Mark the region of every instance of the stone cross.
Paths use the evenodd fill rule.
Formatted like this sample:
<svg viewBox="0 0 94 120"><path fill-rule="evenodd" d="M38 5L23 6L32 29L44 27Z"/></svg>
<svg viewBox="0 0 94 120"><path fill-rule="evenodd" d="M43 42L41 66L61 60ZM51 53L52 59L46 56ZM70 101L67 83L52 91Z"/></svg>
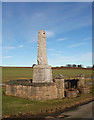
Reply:
<svg viewBox="0 0 94 120"><path fill-rule="evenodd" d="M40 65L45 64L43 65L47 64L47 54L46 41L46 35L45 31L41 30L38 32L38 48L37 59L38 65Z"/></svg>

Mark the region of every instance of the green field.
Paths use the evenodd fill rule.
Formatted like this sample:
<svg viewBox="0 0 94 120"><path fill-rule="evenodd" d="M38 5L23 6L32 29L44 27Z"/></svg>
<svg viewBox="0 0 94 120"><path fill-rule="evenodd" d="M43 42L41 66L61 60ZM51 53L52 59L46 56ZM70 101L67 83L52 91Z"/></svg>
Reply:
<svg viewBox="0 0 94 120"><path fill-rule="evenodd" d="M33 73L33 69L31 68L15 68L3 67L2 70L2 81L3 83L9 81L10 80L23 79L28 78L32 78ZM71 77L75 77L79 74L83 74L87 77L91 77L92 73L92 70L78 69L54 69L52 70L53 78L59 73L63 75L67 78Z"/></svg>
<svg viewBox="0 0 94 120"><path fill-rule="evenodd" d="M21 113L31 113L29 114L34 113L32 114L37 113L41 113L39 112L43 111L45 112L46 110L53 109L54 111L58 108L63 107L63 108L67 106L73 105L73 104L86 99L92 97L92 94L80 95L81 96L73 99L66 99L68 98L63 99L59 99L43 101L36 101L28 100L21 98L10 96L5 95L5 87L3 87L3 91L2 95L3 93L2 100L3 100L2 105L2 111L4 116L13 115ZM3 67L2 70L2 81L3 83L8 81L10 80L23 79L28 78L32 78L33 73L33 69L31 68L13 68ZM57 70L59 69L55 69L51 71L53 72L53 78L59 73L60 73L65 76L68 77L75 77L79 74L83 74L87 77L91 77L92 73L92 70L78 69L65 69Z"/></svg>
<svg viewBox="0 0 94 120"><path fill-rule="evenodd" d="M3 67L2 70L2 81L3 83L8 81L11 80L21 79L26 78L32 78L33 70L32 68L15 68Z"/></svg>

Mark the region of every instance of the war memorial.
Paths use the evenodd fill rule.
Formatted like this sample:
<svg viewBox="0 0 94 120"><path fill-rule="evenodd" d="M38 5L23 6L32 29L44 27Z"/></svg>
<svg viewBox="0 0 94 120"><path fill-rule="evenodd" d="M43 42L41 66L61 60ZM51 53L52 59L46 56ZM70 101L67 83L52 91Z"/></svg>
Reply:
<svg viewBox="0 0 94 120"><path fill-rule="evenodd" d="M38 37L37 60L37 66L36 64L33 68L33 79L21 80L14 80L7 82L6 87L6 94L8 95L20 97L33 100L47 100L61 98L67 97L70 98L77 97L79 92L83 93L82 94L90 92L89 91L89 90L86 86L84 82L84 75L81 74L76 77L78 78L70 79L66 79L63 75L59 74L55 77L55 79L52 78L52 69L50 65L48 65L47 58L46 38L46 32L42 30L41 29L38 33Z"/></svg>

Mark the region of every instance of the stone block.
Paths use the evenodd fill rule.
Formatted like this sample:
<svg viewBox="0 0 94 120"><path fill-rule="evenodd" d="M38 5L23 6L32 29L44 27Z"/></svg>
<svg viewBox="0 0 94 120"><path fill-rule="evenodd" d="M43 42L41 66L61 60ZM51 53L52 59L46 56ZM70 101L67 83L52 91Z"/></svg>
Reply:
<svg viewBox="0 0 94 120"><path fill-rule="evenodd" d="M52 77L52 71L51 66L47 65L37 65L33 67L33 83L49 83L53 82Z"/></svg>

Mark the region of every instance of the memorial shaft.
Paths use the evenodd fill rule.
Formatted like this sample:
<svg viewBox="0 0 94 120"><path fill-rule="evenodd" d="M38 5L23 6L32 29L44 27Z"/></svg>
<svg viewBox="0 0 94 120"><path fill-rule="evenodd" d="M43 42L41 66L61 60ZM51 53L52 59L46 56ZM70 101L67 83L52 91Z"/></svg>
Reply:
<svg viewBox="0 0 94 120"><path fill-rule="evenodd" d="M46 41L46 35L45 31L41 30L38 32L38 47L37 60L38 64L40 65L45 64L43 65L47 64L47 54Z"/></svg>
<svg viewBox="0 0 94 120"><path fill-rule="evenodd" d="M48 65L47 60L47 55L46 40L46 35L45 31L41 30L38 32L38 42L37 55L37 59L38 65L35 65L33 68L33 83L44 83L53 82L52 79L52 70L50 65Z"/></svg>

